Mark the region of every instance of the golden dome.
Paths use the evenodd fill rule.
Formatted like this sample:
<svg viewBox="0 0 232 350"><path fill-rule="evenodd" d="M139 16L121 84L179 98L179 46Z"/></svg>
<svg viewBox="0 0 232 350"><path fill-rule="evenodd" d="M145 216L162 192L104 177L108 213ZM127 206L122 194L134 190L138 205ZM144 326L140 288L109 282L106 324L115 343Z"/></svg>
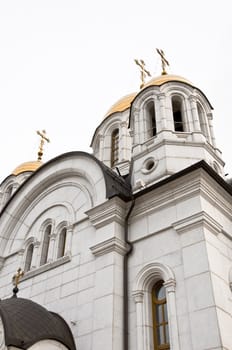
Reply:
<svg viewBox="0 0 232 350"><path fill-rule="evenodd" d="M176 81L179 82L185 83L189 85L193 86L193 85L190 81L183 77L177 75L166 74L162 75L161 75L152 79L144 85L143 89L149 86L155 85L153 86L159 86L165 83L170 82Z"/></svg>
<svg viewBox="0 0 232 350"><path fill-rule="evenodd" d="M125 96L116 102L108 111L105 115L104 119L108 116L112 114L113 113L117 112L121 112L125 110L130 107L131 103L137 94L138 93L133 93Z"/></svg>
<svg viewBox="0 0 232 350"><path fill-rule="evenodd" d="M37 160L38 161L32 161L23 163L15 168L15 169L12 173L12 175L18 175L24 172L29 172L27 171L33 172L37 170L43 163L42 162Z"/></svg>
<svg viewBox="0 0 232 350"><path fill-rule="evenodd" d="M157 77L153 78L148 82L144 84L142 90L147 87L150 86L159 86L165 83L169 82L173 82L175 81L185 83L189 85L194 86L190 81L183 77L177 75L165 74ZM120 99L110 108L106 114L105 113L104 119L108 117L110 115L116 112L121 112L125 110L130 107L131 103L134 99L139 93L139 92L135 93L129 94Z"/></svg>

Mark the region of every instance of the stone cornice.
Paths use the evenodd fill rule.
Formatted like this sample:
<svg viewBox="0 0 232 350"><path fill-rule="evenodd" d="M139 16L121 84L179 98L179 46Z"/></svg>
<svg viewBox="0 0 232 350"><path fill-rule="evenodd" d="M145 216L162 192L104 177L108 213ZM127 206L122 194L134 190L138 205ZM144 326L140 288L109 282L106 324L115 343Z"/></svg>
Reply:
<svg viewBox="0 0 232 350"><path fill-rule="evenodd" d="M222 226L220 225L209 215L205 212L203 211L179 221L174 223L173 226L177 233L181 234L187 232L192 229L199 226L202 226L210 230L213 234L217 235L217 234L222 232Z"/></svg>
<svg viewBox="0 0 232 350"><path fill-rule="evenodd" d="M95 256L100 256L110 252L116 252L124 256L127 251L128 250L126 245L125 242L124 242L119 239L115 237L109 239L99 243L91 247L90 248L90 249Z"/></svg>
<svg viewBox="0 0 232 350"><path fill-rule="evenodd" d="M116 197L115 197L102 204L87 211L86 213L88 216L90 221L95 228L99 228L104 226L113 222L116 222L122 225L124 224L125 217L126 213L126 205L120 198Z"/></svg>
<svg viewBox="0 0 232 350"><path fill-rule="evenodd" d="M143 213L153 212L162 208L174 205L178 202L198 196L202 196L215 207L220 211L224 213L227 217L231 218L232 209L231 196L202 169L198 169L182 177L174 180L159 187L157 183L157 187L141 196L136 199L137 204L133 211L133 216L140 216L145 214Z"/></svg>

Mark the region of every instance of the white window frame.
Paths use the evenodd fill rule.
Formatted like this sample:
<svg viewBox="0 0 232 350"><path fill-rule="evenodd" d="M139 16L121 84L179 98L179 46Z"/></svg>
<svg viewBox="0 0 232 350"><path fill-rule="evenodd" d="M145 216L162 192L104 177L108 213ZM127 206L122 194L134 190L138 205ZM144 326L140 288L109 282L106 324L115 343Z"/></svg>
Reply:
<svg viewBox="0 0 232 350"><path fill-rule="evenodd" d="M175 289L176 283L174 273L170 267L159 262L154 262L144 266L137 275L135 284L132 293L136 306L137 350L154 350L153 337L153 324L152 315L151 294L152 288L157 281L162 280L164 281L164 286L166 291L166 295L168 312L168 319L170 338L170 350L179 350L179 341L177 319L176 304Z"/></svg>

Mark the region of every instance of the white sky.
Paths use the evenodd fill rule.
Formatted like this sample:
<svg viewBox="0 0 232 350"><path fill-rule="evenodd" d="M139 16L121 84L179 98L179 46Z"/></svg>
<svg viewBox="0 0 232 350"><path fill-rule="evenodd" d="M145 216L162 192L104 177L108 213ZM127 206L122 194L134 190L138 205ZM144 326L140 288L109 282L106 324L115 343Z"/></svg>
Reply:
<svg viewBox="0 0 232 350"><path fill-rule="evenodd" d="M191 81L205 93L214 108L214 127L217 143L226 163L225 169L232 177L232 159L231 155L232 143L232 118L231 114L232 92L232 28L230 0L198 0L192 1L184 0L116 0L0 0L0 136L0 183L22 162L36 160L40 138L35 131L45 129L52 143L45 145L43 162L63 153L75 150L91 151L89 145L94 131L111 105L124 95L139 90L140 74L133 58L143 59L146 63L146 68L154 75L159 75L161 71L160 63L155 47L163 49L170 64L169 73L183 76Z"/></svg>

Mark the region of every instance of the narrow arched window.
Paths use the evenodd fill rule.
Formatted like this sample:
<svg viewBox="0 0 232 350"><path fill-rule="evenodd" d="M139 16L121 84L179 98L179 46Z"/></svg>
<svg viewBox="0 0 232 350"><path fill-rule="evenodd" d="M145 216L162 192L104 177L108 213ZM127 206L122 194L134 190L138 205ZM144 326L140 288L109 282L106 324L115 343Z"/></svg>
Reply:
<svg viewBox="0 0 232 350"><path fill-rule="evenodd" d="M46 227L44 234L42 249L40 265L43 265L47 263L48 256L48 252L49 246L50 238L52 227L50 224Z"/></svg>
<svg viewBox="0 0 232 350"><path fill-rule="evenodd" d="M156 126L156 118L154 102L155 101L151 101L147 104L146 109L147 116L148 130L148 137L150 138L156 135L157 131Z"/></svg>
<svg viewBox="0 0 232 350"><path fill-rule="evenodd" d="M117 128L112 132L111 141L111 165L112 167L116 165L118 163L119 159L119 129Z"/></svg>
<svg viewBox="0 0 232 350"><path fill-rule="evenodd" d="M183 112L182 107L182 103L181 99L177 97L173 97L172 100L173 119L174 121L174 130L178 132L183 132L184 130Z"/></svg>
<svg viewBox="0 0 232 350"><path fill-rule="evenodd" d="M152 290L152 303L153 325L154 347L155 350L171 349L170 348L169 335L168 320L167 305L166 298L165 289L163 285L163 281L158 281L154 286Z"/></svg>
<svg viewBox="0 0 232 350"><path fill-rule="evenodd" d="M32 242L28 247L26 255L25 266L24 271L26 272L30 270L31 268L32 259L34 247Z"/></svg>
<svg viewBox="0 0 232 350"><path fill-rule="evenodd" d="M67 229L65 228L63 228L60 233L59 238L58 245L58 249L57 258L63 257L65 253L65 245L66 241Z"/></svg>

